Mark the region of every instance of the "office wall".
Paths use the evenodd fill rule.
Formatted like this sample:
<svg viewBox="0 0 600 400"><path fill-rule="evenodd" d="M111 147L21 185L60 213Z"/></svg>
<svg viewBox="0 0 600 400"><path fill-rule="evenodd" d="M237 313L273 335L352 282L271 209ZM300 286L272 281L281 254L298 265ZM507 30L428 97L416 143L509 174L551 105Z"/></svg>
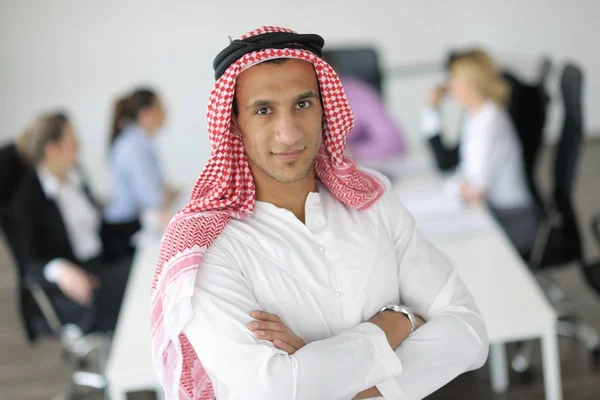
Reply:
<svg viewBox="0 0 600 400"><path fill-rule="evenodd" d="M545 52L559 64L571 58L580 62L586 70L586 122L590 131L600 133L600 106L600 56L592 42L600 33L597 17L600 13L600 2L592 0L570 1L435 1L431 0L413 1L308 0L300 1L154 1L150 0L88 1L0 0L0 142L11 139L35 113L41 110L63 107L73 116L83 145L83 160L98 190L107 192L108 184L105 168L107 139L112 103L116 96L137 84L153 84L162 94L169 110L169 120L160 141L168 175L181 184L190 185L204 164L210 151L205 129L205 109L212 82L212 59L228 42L228 36L235 37L260 25L268 24L289 26L299 31L321 33L330 45L353 43L372 43L380 47L384 69L421 64L438 64L449 47L483 44L500 60L528 77L532 76L538 57ZM440 73L425 69L421 74L393 78L386 83L387 106L415 144L419 141L419 110L425 99L425 90L442 77ZM553 105L548 131L550 140L555 135L561 118L559 106ZM551 95L556 93L556 81L551 82Z"/></svg>

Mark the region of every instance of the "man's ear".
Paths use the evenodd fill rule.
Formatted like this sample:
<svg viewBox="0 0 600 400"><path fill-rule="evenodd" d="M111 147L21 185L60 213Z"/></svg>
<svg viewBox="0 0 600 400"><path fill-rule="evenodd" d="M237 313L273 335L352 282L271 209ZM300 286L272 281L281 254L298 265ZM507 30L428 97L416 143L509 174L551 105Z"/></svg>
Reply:
<svg viewBox="0 0 600 400"><path fill-rule="evenodd" d="M231 132L236 136L240 137L241 135L241 133L239 127L238 118L236 115L232 115L231 120Z"/></svg>

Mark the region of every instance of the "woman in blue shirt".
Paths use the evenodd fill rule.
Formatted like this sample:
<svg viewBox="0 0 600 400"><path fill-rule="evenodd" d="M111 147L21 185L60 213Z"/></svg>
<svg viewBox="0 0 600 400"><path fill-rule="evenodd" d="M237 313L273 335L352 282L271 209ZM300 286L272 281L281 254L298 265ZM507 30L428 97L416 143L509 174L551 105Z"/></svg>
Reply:
<svg viewBox="0 0 600 400"><path fill-rule="evenodd" d="M112 199L105 210L105 220L110 225L111 251L117 256L132 251L131 238L143 225L162 225L171 216L168 210L178 193L165 184L159 159L155 148L154 137L165 122L165 111L159 98L154 91L145 88L136 90L118 101L115 108L111 136L110 161L110 173L113 189Z"/></svg>

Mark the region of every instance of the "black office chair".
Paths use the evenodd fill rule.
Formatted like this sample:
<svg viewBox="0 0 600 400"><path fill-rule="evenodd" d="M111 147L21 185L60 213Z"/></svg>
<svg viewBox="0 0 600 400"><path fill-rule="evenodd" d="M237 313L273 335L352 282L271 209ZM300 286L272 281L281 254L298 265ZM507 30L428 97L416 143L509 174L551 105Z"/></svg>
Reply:
<svg viewBox="0 0 600 400"><path fill-rule="evenodd" d="M565 111L562 132L553 166L554 188L552 202L546 205L546 215L539 228L529 262L542 289L559 314L557 333L562 336L572 337L579 340L595 355L600 354L600 334L577 316L563 290L542 272L548 268L575 261L579 264L584 278L593 287L592 277L599 275L595 267L586 267L584 262L581 238L572 198L583 133L582 96L583 73L577 65L569 64L563 69L560 80L560 86ZM521 373L529 371L532 343L527 343L521 347L512 364L514 370Z"/></svg>
<svg viewBox="0 0 600 400"><path fill-rule="evenodd" d="M78 369L72 374L68 391L64 397L69 398L70 392L76 387L86 387L107 392L107 383L103 374L109 351L111 335L105 332L93 332L94 311L92 307L78 324L66 324L62 323L51 300L52 294L58 290L56 286L36 280L27 274L23 266L22 257L17 250L15 237L8 205L0 205L0 232L4 238L17 271L18 291L20 313L27 339L32 345L39 336L54 336L61 344L64 358L73 363L76 368L88 364L88 358L94 350L98 353L98 373Z"/></svg>
<svg viewBox="0 0 600 400"><path fill-rule="evenodd" d="M590 264L583 271L586 280L588 284L594 291L600 295L600 259ZM598 246L600 247L600 214L593 218L591 229Z"/></svg>
<svg viewBox="0 0 600 400"><path fill-rule="evenodd" d="M563 70L560 81L560 85L564 108L564 119L561 137L558 144L553 167L554 185L554 191L552 201L547 204L548 217L541 227L536 245L531 255L530 263L535 267L542 268L566 263L574 260L581 261L583 252L579 228L573 204L573 192L583 135L582 92L583 76L581 69L569 63Z"/></svg>
<svg viewBox="0 0 600 400"><path fill-rule="evenodd" d="M526 83L511 72L505 71L502 76L510 86L511 90L508 112L513 122L522 146L526 180L529 189L538 207L543 211L543 202L536 184L535 172L543 138L543 131L546 120L549 97L545 89L545 81L548 74L547 72L550 64L548 60L544 59L541 64L539 78L535 83Z"/></svg>
<svg viewBox="0 0 600 400"><path fill-rule="evenodd" d="M589 262L587 267L583 271L586 280L588 284L594 291L600 295L600 259L590 263ZM591 228L592 234L596 242L598 247L600 248L600 214L597 214L592 220L590 228Z"/></svg>
<svg viewBox="0 0 600 400"><path fill-rule="evenodd" d="M374 47L356 47L325 49L323 53L323 59L327 61L334 69L338 74L358 78L375 88L381 97L382 89L383 74L380 67L378 52Z"/></svg>
<svg viewBox="0 0 600 400"><path fill-rule="evenodd" d="M591 229L594 236L599 246L600 246L600 213L593 218Z"/></svg>

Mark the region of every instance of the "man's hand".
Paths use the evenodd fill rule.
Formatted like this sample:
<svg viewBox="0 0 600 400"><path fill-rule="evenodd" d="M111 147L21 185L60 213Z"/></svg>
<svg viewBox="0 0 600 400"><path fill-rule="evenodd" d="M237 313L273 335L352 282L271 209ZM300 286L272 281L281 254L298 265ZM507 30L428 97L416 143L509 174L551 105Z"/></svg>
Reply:
<svg viewBox="0 0 600 400"><path fill-rule="evenodd" d="M409 336L412 326L410 321L405 314L391 311L384 311L377 314L368 321L371 322L383 330L389 343L393 350L394 350ZM420 316L415 315L417 322L417 328L424 324L424 320Z"/></svg>
<svg viewBox="0 0 600 400"><path fill-rule="evenodd" d="M379 390L375 387L372 387L359 393L351 400L359 400L372 398L381 397L382 395Z"/></svg>
<svg viewBox="0 0 600 400"><path fill-rule="evenodd" d="M258 340L266 340L273 343L275 347L286 352L291 355L306 345L303 339L298 336L283 324L281 320L277 315L268 313L264 311L253 311L249 314L257 320L249 323L248 326Z"/></svg>
<svg viewBox="0 0 600 400"><path fill-rule="evenodd" d="M391 311L385 311L377 314L368 321L378 326L378 327L384 331L390 345L394 350L409 336L412 325L410 321L406 315L402 313L398 313ZM374 386L359 393L352 400L359 400L382 396L378 389ZM418 328L426 322L422 318L415 314Z"/></svg>
<svg viewBox="0 0 600 400"><path fill-rule="evenodd" d="M56 284L64 295L81 305L86 307L91 304L93 296L93 290L101 285L98 278L88 274L82 269L73 263L65 262L61 267Z"/></svg>

